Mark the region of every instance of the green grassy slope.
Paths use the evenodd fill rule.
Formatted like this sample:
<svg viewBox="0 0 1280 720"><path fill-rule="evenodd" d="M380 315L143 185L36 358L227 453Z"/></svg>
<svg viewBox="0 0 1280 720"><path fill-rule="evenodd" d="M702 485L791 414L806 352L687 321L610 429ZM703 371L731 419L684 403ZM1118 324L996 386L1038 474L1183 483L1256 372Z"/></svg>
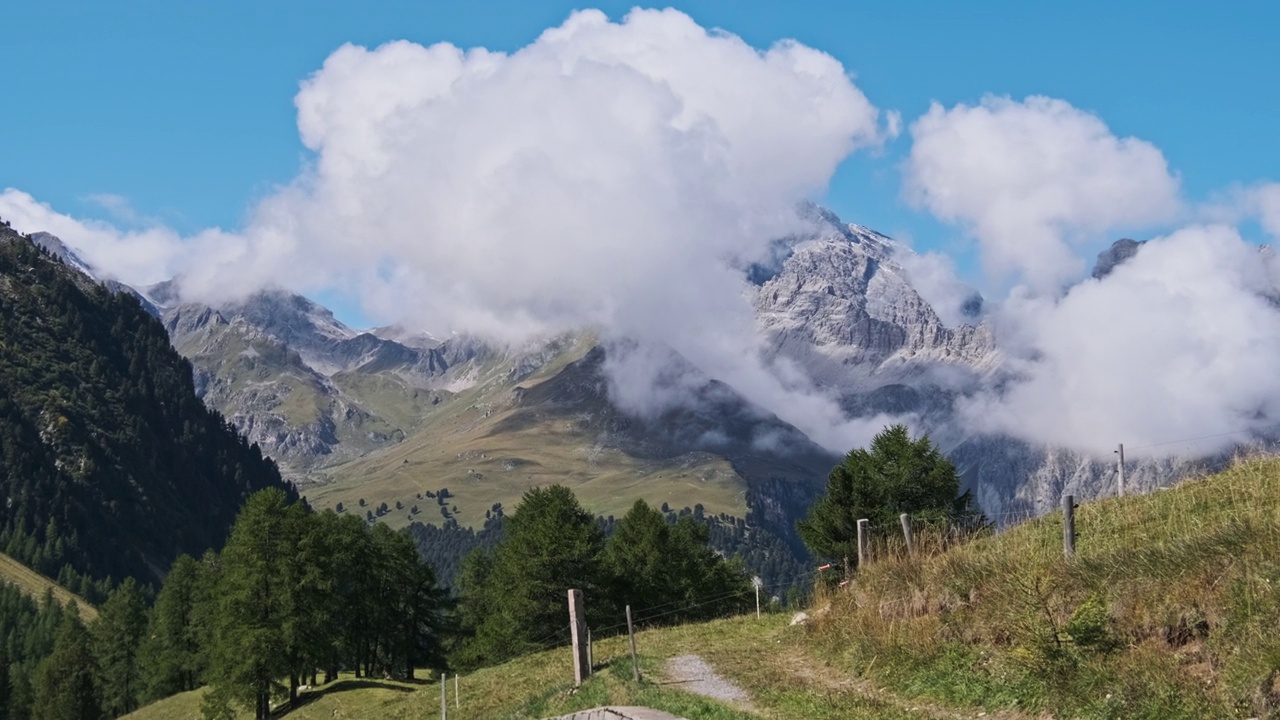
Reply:
<svg viewBox="0 0 1280 720"><path fill-rule="evenodd" d="M746 617L637 633L643 677L639 685L633 682L625 637L615 637L595 643L596 674L579 690L573 693L569 651L563 648L521 658L502 666L485 669L460 678L458 704L455 709L453 676L448 678L449 718L461 720L495 720L503 718L543 718L604 705L642 705L693 719L738 720L753 718L873 719L926 718L934 715L914 705L901 703L862 682L813 661L796 642L801 639L800 629L787 627L786 617L766 615L763 620ZM418 718L439 716L440 681L424 680L416 684L345 679L307 695L305 704L284 716L304 720L339 718ZM725 703L692 695L670 680L665 671L667 659L690 653L699 653L726 678L752 690L749 702ZM200 691L169 698L125 717L135 720L198 718Z"/></svg>
<svg viewBox="0 0 1280 720"><path fill-rule="evenodd" d="M595 657L601 670L580 692L570 693L568 651L559 648L462 677L461 708L449 712L453 718L537 718L605 704L644 704L693 718L797 718L994 717L1188 718L1280 717L1280 461L1270 459L1244 462L1221 474L1150 495L1085 503L1077 510L1078 554L1072 562L1062 558L1060 513L944 550L924 548L911 559L888 541L851 584L820 591L808 625L789 626L787 616L745 617L642 632L638 636L645 681L633 684L623 637L597 641ZM431 717L439 708L438 684L375 683L370 686L338 685L288 717ZM730 705L688 696L665 673L668 658L696 653L748 691L749 701ZM199 701L186 695L138 712L135 719L184 717Z"/></svg>
<svg viewBox="0 0 1280 720"><path fill-rule="evenodd" d="M425 492L448 488L459 525L482 527L486 511L498 502L510 511L528 488L553 484L569 485L584 506L599 515L622 515L638 497L657 507L665 501L678 508L701 502L709 513L726 512L739 517L745 516L747 484L726 459L706 452L689 452L673 458L643 459L598 443L595 431L570 418L549 415L533 417L520 406L516 389L533 387L552 378L593 346L594 337L579 337L533 375L514 381L508 366L499 362L478 368L475 376L442 395L442 401L404 442L326 471L328 483L307 489L307 499L318 508L330 508L341 502L348 512L366 513L357 503L363 498L369 508L401 502L405 510L393 511L381 519L397 528L410 522L409 509L416 504L421 512L412 519L437 524L444 520L436 501L425 497ZM360 389L373 394L366 379ZM595 415L607 412L603 400Z"/></svg>
<svg viewBox="0 0 1280 720"><path fill-rule="evenodd" d="M867 566L848 590L832 594L828 611L810 631L809 642L835 664L860 671L903 691L949 701L1073 717L1280 717L1280 513L1280 459L1243 461L1222 474L1149 495L1083 503L1076 512L1077 558L1067 562L1062 551L1061 512L915 562L898 553Z"/></svg>

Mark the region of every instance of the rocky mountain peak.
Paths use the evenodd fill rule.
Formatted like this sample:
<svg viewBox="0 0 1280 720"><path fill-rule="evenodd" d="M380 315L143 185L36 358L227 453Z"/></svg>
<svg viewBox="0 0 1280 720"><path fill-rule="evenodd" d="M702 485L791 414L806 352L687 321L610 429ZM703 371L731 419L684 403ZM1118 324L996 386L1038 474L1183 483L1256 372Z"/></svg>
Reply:
<svg viewBox="0 0 1280 720"><path fill-rule="evenodd" d="M81 258L59 238L51 233L41 231L30 234L30 238L35 244L61 260L67 265L94 279L98 279L97 275L90 265Z"/></svg>
<svg viewBox="0 0 1280 720"><path fill-rule="evenodd" d="M1110 247L1098 254L1091 276L1096 279L1101 279L1107 276L1118 266L1135 256L1145 241L1138 241L1128 238L1117 239Z"/></svg>
<svg viewBox="0 0 1280 720"><path fill-rule="evenodd" d="M829 212L822 214L815 235L793 241L791 251L773 276L759 284L755 298L757 325L770 341L770 356L786 358L804 368L819 385L869 390L913 373L914 369L934 362L979 368L990 364L996 347L989 331L981 326L948 327L915 289L894 255L909 251L885 236L862 226L837 224Z"/></svg>

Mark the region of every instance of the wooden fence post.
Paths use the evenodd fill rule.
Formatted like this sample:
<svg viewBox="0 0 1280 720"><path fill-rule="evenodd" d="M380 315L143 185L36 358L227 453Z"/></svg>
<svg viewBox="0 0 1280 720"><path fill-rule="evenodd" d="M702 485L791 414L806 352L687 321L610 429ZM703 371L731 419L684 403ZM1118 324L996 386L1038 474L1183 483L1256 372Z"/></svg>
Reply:
<svg viewBox="0 0 1280 720"><path fill-rule="evenodd" d="M1075 553L1075 544L1076 538L1075 529L1074 512L1075 504L1073 495L1065 495L1062 500L1064 557L1068 560L1074 559Z"/></svg>
<svg viewBox="0 0 1280 720"><path fill-rule="evenodd" d="M857 522L857 534L858 564L860 570L869 560L869 519L859 519Z"/></svg>
<svg viewBox="0 0 1280 720"><path fill-rule="evenodd" d="M568 594L574 673L574 686L579 687L590 674L590 666L588 665L587 648L585 644L585 619L582 590L577 589L569 589Z"/></svg>
<svg viewBox="0 0 1280 720"><path fill-rule="evenodd" d="M632 620L631 607L628 603L626 606L626 616L628 633L630 644L630 649L633 667L633 678L638 684L640 677L637 653Z"/></svg>
<svg viewBox="0 0 1280 720"><path fill-rule="evenodd" d="M1116 452L1118 455L1118 478L1117 493L1119 497L1123 497L1125 493L1125 466L1124 445L1120 443Z"/></svg>
<svg viewBox="0 0 1280 720"><path fill-rule="evenodd" d="M446 683L447 673L441 673L441 720L447 720L447 687Z"/></svg>
<svg viewBox="0 0 1280 720"><path fill-rule="evenodd" d="M906 545L907 551L909 556L914 556L915 551L911 520L910 515L903 512L900 516L900 521Z"/></svg>
<svg viewBox="0 0 1280 720"><path fill-rule="evenodd" d="M460 709L459 677L455 672L455 709Z"/></svg>

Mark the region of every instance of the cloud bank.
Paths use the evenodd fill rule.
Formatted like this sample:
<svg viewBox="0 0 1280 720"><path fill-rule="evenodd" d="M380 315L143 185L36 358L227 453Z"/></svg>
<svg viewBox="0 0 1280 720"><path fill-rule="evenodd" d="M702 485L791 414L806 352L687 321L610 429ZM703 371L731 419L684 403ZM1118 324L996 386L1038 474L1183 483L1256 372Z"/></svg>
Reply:
<svg viewBox="0 0 1280 720"><path fill-rule="evenodd" d="M1006 359L1000 384L961 403L961 422L975 430L1106 454L1118 441L1136 447L1219 434L1193 446L1200 452L1247 438L1240 430L1274 431L1280 416L1280 378L1270 369L1280 364L1280 270L1272 253L1245 243L1234 228L1222 225L1191 226L1147 241L1135 256L1102 279L1081 280L1091 254L1108 245L1120 229L1165 224L1187 213L1179 198L1179 184L1160 151L1142 139L1116 137L1101 120L1060 100L1034 97L1021 101L987 96L978 106L933 107L910 127L914 143L904 172L907 197L940 219L959 226L976 240L992 284L1011 274L1020 282L988 314ZM1280 186L1262 185L1237 193L1231 204L1237 217L1252 216L1274 234L1280 221ZM927 286L946 283L946 272L920 275Z"/></svg>

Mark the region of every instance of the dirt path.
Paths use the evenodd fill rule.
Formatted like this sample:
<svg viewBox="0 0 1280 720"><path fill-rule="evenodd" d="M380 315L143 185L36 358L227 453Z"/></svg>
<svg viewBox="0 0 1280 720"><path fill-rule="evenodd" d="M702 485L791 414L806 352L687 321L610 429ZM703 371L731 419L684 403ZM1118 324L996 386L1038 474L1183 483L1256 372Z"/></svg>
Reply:
<svg viewBox="0 0 1280 720"><path fill-rule="evenodd" d="M666 669L669 680L666 684L676 685L685 691L737 705L746 709L750 709L749 697L745 690L718 674L712 666L699 656L690 654L673 657L667 661Z"/></svg>

